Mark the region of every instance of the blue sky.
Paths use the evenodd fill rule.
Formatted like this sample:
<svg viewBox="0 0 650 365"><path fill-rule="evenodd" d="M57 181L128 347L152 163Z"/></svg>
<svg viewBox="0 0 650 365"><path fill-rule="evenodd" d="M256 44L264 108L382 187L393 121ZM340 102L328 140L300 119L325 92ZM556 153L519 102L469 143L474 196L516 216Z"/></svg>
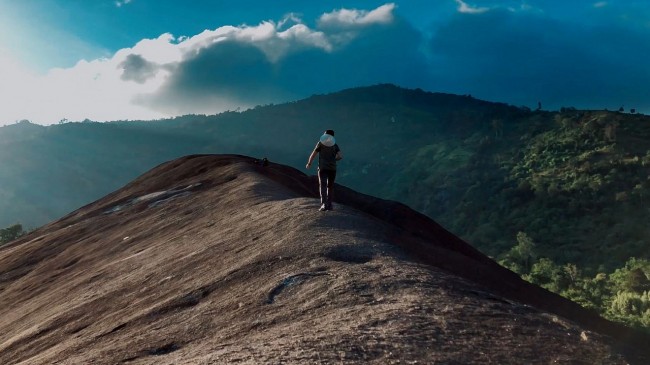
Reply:
<svg viewBox="0 0 650 365"><path fill-rule="evenodd" d="M617 109L620 105L650 113L650 3L646 1L601 0L472 0L350 1L271 1L71 0L0 0L0 114L0 125L24 119L49 125L62 119L79 120L154 119L189 113L211 113L303 98L316 93L333 92L344 88L388 82L411 88L471 95L482 99L536 107L539 100L546 110L567 106Z"/></svg>

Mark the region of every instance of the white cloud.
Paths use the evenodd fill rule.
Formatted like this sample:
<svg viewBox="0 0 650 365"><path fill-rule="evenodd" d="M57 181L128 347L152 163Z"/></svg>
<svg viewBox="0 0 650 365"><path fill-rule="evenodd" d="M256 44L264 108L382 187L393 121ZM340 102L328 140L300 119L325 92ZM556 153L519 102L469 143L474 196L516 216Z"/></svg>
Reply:
<svg viewBox="0 0 650 365"><path fill-rule="evenodd" d="M469 5L465 2L461 0L455 0L455 1L458 5L458 10L460 13L471 14L477 14L484 13L490 10L489 8L485 7L478 7Z"/></svg>
<svg viewBox="0 0 650 365"><path fill-rule="evenodd" d="M336 45L341 46L347 44L359 36L359 31L375 25L386 25L394 22L394 17L393 12L397 6L393 3L388 3L370 11L354 9L340 9L321 15L317 24L317 28L327 33L329 42Z"/></svg>
<svg viewBox="0 0 650 365"><path fill-rule="evenodd" d="M71 120L90 119L100 121L124 119L155 119L174 115L176 110L193 112L187 108L169 108L153 102L163 90L175 74L204 51L212 52L223 44L233 44L259 50L269 65L277 64L290 55L311 50L319 52L328 53L345 45L340 36L341 32L352 27L361 28L392 21L395 4L387 4L370 11L341 9L321 16L318 24L325 29L313 29L304 24L297 16L291 14L279 22L265 21L255 26L224 26L189 37L176 38L168 32L154 39L143 39L132 47L119 50L110 57L87 61L79 61L74 67L53 69L43 75L33 75L8 58L0 56L0 99L7 101L0 112L0 125L23 119L44 124L54 123L64 118ZM233 105L236 99L225 95L221 101L215 100L209 105L200 107L201 112L218 112L230 108L234 109L242 105ZM224 65L210 63L209 68L217 70ZM131 2L126 0L117 2L120 6ZM348 41L356 35L348 34Z"/></svg>
<svg viewBox="0 0 650 365"><path fill-rule="evenodd" d="M278 28L284 28L286 24L287 25L292 24L299 24L304 23L298 13L289 13L279 22L278 23Z"/></svg>
<svg viewBox="0 0 650 365"><path fill-rule="evenodd" d="M119 0L114 2L117 7L121 7L128 4L132 2L132 0Z"/></svg>
<svg viewBox="0 0 650 365"><path fill-rule="evenodd" d="M385 24L393 22L393 12L396 6L394 3L389 3L381 6L371 11L352 9L342 9L327 13L322 15L319 20L319 28L335 27L339 28L343 28L360 26L364 26L372 24Z"/></svg>

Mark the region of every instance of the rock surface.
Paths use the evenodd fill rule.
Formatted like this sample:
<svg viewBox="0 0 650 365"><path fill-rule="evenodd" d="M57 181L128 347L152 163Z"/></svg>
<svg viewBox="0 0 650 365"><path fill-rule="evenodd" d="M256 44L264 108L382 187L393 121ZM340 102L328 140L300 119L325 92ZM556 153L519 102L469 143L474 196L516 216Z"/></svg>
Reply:
<svg viewBox="0 0 650 365"><path fill-rule="evenodd" d="M650 363L647 345L649 337L602 319L567 300L525 282L422 215L401 204L374 198L337 185L334 211L318 212L316 179L283 165L261 166L249 157L226 155L188 156L159 166L123 188L0 249L0 364L389 364L635 364Z"/></svg>

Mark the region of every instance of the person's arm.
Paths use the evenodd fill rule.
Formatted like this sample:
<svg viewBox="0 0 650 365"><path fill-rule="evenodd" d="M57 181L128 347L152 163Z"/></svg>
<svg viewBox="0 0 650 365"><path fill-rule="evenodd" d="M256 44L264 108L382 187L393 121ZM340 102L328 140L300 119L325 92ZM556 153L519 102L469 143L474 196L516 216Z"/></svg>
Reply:
<svg viewBox="0 0 650 365"><path fill-rule="evenodd" d="M306 167L308 170L311 166L313 161L314 160L319 149L319 145L317 144L313 151L310 155L307 162Z"/></svg>
<svg viewBox="0 0 650 365"><path fill-rule="evenodd" d="M343 159L343 156L341 151L337 144L336 146L335 144L336 151L335 158L337 161Z"/></svg>

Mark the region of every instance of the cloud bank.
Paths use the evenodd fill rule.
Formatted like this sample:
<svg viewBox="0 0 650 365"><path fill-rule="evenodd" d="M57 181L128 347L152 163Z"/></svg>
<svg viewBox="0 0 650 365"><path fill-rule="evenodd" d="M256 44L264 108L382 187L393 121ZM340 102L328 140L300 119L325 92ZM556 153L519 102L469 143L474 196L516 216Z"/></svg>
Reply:
<svg viewBox="0 0 650 365"><path fill-rule="evenodd" d="M650 104L643 99L650 91L650 71L644 62L650 55L649 28L641 26L629 26L615 19L602 25L585 25L554 19L541 10L525 5L516 9L496 6L478 7L459 0L449 0L449 6L455 13L425 30L416 28L400 15L398 6L391 3L367 10L339 9L321 15L310 25L294 13L276 21L266 20L256 25L224 26L188 37L163 34L154 39L144 39L130 48L121 49L109 58L80 62L72 68L52 70L44 76L32 75L0 52L0 78L10 81L0 84L0 97L7 102L0 115L0 124L25 118L40 123L53 123L64 118L71 120L97 120L154 119L190 113L212 113L295 99L349 87L389 82L408 87L420 87L427 90L471 94L479 98L535 107L540 100L545 108L572 106L588 108L618 108L621 104L650 112ZM598 12L603 9L590 2L584 7Z"/></svg>
<svg viewBox="0 0 650 365"><path fill-rule="evenodd" d="M145 39L130 48L121 49L110 58L80 62L72 68L51 70L44 78L22 72L11 88L0 90L3 98L15 99L12 110L3 112L5 121L25 118L42 123L52 123L64 118L71 120L153 119L188 113L214 113L239 107L243 108L307 96L311 94L371 83L388 82L410 85L422 76L411 69L411 63L419 57L420 68L424 67L424 55L417 53L418 33L406 21L395 19L395 4L387 4L372 10L340 9L321 15L312 29L292 13L279 21L265 21L253 26L224 26L189 37L175 37L170 34L164 34L155 39ZM408 55L408 62L400 62L400 55ZM6 61L2 68L9 70Z"/></svg>

